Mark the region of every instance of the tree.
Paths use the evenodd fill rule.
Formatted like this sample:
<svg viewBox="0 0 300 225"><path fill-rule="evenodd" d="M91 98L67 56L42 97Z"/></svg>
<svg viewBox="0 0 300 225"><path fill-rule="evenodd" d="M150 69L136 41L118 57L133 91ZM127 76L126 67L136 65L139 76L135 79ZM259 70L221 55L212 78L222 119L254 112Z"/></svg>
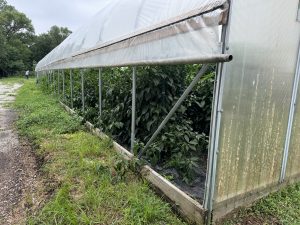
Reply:
<svg viewBox="0 0 300 225"><path fill-rule="evenodd" d="M34 62L37 62L63 41L72 32L67 28L63 27L53 26L47 33L36 36L34 32L34 28L29 18L25 14L18 11L12 6L7 4L6 0L0 0L0 76L11 74L30 69L34 69L33 66Z"/></svg>
<svg viewBox="0 0 300 225"><path fill-rule="evenodd" d="M14 73L31 67L30 59L31 57L31 52L28 47L32 44L34 33L34 29L29 18L27 18L25 14L20 12L16 10L13 6L7 5L6 1L0 0L0 38L1 42L0 47L1 47L0 60L1 58L0 67L0 74Z"/></svg>
<svg viewBox="0 0 300 225"><path fill-rule="evenodd" d="M35 37L35 42L31 49L33 53L33 60L37 62L39 61L57 46L71 34L71 32L68 28L64 27L52 26L48 32Z"/></svg>
<svg viewBox="0 0 300 225"><path fill-rule="evenodd" d="M0 18L0 26L1 26L5 36L6 36L7 40L10 40L14 38L22 39L26 40L27 35L33 35L34 33L34 29L29 18L27 18L25 14L17 11L13 6L7 6L1 11Z"/></svg>
<svg viewBox="0 0 300 225"><path fill-rule="evenodd" d="M8 6L7 5L7 2L4 0L0 0L0 11L4 9L4 7Z"/></svg>

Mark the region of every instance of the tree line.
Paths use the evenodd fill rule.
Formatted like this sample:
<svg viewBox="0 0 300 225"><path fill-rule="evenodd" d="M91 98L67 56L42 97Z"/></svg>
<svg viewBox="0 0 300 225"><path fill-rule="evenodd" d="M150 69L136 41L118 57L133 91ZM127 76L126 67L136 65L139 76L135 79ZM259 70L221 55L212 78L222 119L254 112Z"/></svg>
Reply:
<svg viewBox="0 0 300 225"><path fill-rule="evenodd" d="M10 5L4 0L0 0L0 77L13 75L27 70L34 70L36 63L42 59L47 54L64 40L64 39L72 33L68 28L64 27L52 26L47 33L36 35L31 20L23 13L18 11L15 7Z"/></svg>

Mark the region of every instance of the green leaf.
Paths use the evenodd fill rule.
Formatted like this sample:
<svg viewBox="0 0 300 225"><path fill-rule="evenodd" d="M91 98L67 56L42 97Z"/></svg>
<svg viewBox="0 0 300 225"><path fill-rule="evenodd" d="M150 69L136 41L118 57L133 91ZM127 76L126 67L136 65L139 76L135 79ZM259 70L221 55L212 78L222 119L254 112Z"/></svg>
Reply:
<svg viewBox="0 0 300 225"><path fill-rule="evenodd" d="M184 135L184 139L188 142L189 142L189 137L186 135Z"/></svg>

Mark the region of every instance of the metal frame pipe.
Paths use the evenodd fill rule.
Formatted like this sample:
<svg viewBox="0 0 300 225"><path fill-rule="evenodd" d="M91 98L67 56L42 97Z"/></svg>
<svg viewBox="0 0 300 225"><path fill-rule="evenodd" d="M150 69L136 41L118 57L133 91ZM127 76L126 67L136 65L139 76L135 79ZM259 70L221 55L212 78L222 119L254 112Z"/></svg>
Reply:
<svg viewBox="0 0 300 225"><path fill-rule="evenodd" d="M57 91L56 88L57 88L56 85L57 85L56 80L56 76L55 75L56 71L54 69L53 74L53 86L54 94L55 96Z"/></svg>
<svg viewBox="0 0 300 225"><path fill-rule="evenodd" d="M84 113L85 109L85 104L84 89L84 73L82 69L81 71L81 94L82 106L82 110Z"/></svg>
<svg viewBox="0 0 300 225"><path fill-rule="evenodd" d="M140 152L138 155L139 158L143 155L144 151L148 148L160 132L164 127L169 120L174 114L179 107L180 107L183 102L188 96L194 87L205 73L208 70L209 66L208 64L204 64L198 73L188 87L181 96L168 114L159 126L145 146Z"/></svg>
<svg viewBox="0 0 300 225"><path fill-rule="evenodd" d="M48 88L50 92L50 88L51 86L50 87L51 83L50 77L51 71L49 69L48 76Z"/></svg>
<svg viewBox="0 0 300 225"><path fill-rule="evenodd" d="M58 84L58 97L60 97L60 71L57 72L57 76L58 82L57 80Z"/></svg>
<svg viewBox="0 0 300 225"><path fill-rule="evenodd" d="M70 102L72 110L73 108L73 77L72 70L70 70L70 95L71 101Z"/></svg>
<svg viewBox="0 0 300 225"><path fill-rule="evenodd" d="M216 84L214 92L213 110L212 112L211 127L209 143L208 172L207 170L205 189L204 203L204 207L207 211L207 215L206 224L210 224L212 219L212 214L214 205L215 189L217 173L217 167L219 147L219 141L221 124L221 120L223 112L222 99L224 91L224 76L226 69L226 64L223 62L218 64L218 67L216 80ZM229 0L229 4L228 23L222 27L221 42L222 40L222 53L226 55L229 51L228 41L230 32L230 26L229 26L231 18L232 2L233 1Z"/></svg>
<svg viewBox="0 0 300 225"><path fill-rule="evenodd" d="M54 76L54 72L52 69L51 74L51 83L52 93L54 96L55 92L55 83Z"/></svg>
<svg viewBox="0 0 300 225"><path fill-rule="evenodd" d="M48 88L51 93L52 88L51 90L51 70L49 70L49 87Z"/></svg>
<svg viewBox="0 0 300 225"><path fill-rule="evenodd" d="M49 83L50 83L49 79L50 71L46 71L47 79L47 89L49 89Z"/></svg>
<svg viewBox="0 0 300 225"><path fill-rule="evenodd" d="M120 67L139 66L161 65L176 65L183 64L181 65L188 64L209 64L216 63L229 62L233 60L233 56L228 54L218 54L218 55L198 57L185 58L171 59L153 60L155 61L148 60L144 60L144 61L120 63L111 65L112 64L90 65L80 65L76 66L75 64L72 64L72 66L67 66L65 65L69 63L69 59L62 60L58 62L49 64L50 65L46 68L54 69L70 68L74 69L87 68L93 68L97 67L108 68ZM42 71L46 69L42 67L37 71ZM80 59L83 60L82 56ZM78 57L80 56L82 55L78 55ZM74 61L71 62L74 63Z"/></svg>
<svg viewBox="0 0 300 225"><path fill-rule="evenodd" d="M222 99L224 88L224 78L223 74L226 69L226 65L223 63L218 64L218 70L216 82L216 86L214 94L215 95L213 112L211 126L212 124L209 142L208 171L206 177L205 191L204 204L204 208L208 210L208 216L206 220L211 221L212 212L213 208L213 202L214 194L217 172L217 165L219 146L219 140L221 123L221 119L223 112L222 103Z"/></svg>
<svg viewBox="0 0 300 225"><path fill-rule="evenodd" d="M281 172L279 181L280 183L284 182L286 174L286 170L288 161L289 152L291 137L294 119L295 112L296 108L298 89L299 89L300 71L300 43L299 46L297 64L294 82L293 87L292 97L290 107L289 117L287 130L285 143L283 156L282 161Z"/></svg>
<svg viewBox="0 0 300 225"><path fill-rule="evenodd" d="M99 68L98 84L99 92L99 119L101 119L102 115L102 68Z"/></svg>
<svg viewBox="0 0 300 225"><path fill-rule="evenodd" d="M65 103L65 76L64 71L62 71L62 75L63 85L63 100Z"/></svg>
<svg viewBox="0 0 300 225"><path fill-rule="evenodd" d="M53 91L53 71L50 71L50 88L52 95L53 93L52 94Z"/></svg>
<svg viewBox="0 0 300 225"><path fill-rule="evenodd" d="M36 85L38 85L38 78L39 72L37 72L36 75Z"/></svg>
<svg viewBox="0 0 300 225"><path fill-rule="evenodd" d="M132 111L131 128L131 153L133 153L135 141L135 133L136 115L136 67L133 67L132 78Z"/></svg>

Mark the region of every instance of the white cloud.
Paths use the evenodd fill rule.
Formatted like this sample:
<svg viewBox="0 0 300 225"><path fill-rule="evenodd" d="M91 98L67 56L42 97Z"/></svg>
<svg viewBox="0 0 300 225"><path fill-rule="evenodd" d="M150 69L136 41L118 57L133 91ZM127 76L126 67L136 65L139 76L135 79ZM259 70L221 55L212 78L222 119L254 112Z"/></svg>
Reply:
<svg viewBox="0 0 300 225"><path fill-rule="evenodd" d="M15 6L16 9L26 14L28 18L30 18L35 28L36 33L38 34L47 32L51 26L55 25L65 27L67 27L74 32L77 28L94 15L103 7L108 0L49 0L7 0L8 4Z"/></svg>

